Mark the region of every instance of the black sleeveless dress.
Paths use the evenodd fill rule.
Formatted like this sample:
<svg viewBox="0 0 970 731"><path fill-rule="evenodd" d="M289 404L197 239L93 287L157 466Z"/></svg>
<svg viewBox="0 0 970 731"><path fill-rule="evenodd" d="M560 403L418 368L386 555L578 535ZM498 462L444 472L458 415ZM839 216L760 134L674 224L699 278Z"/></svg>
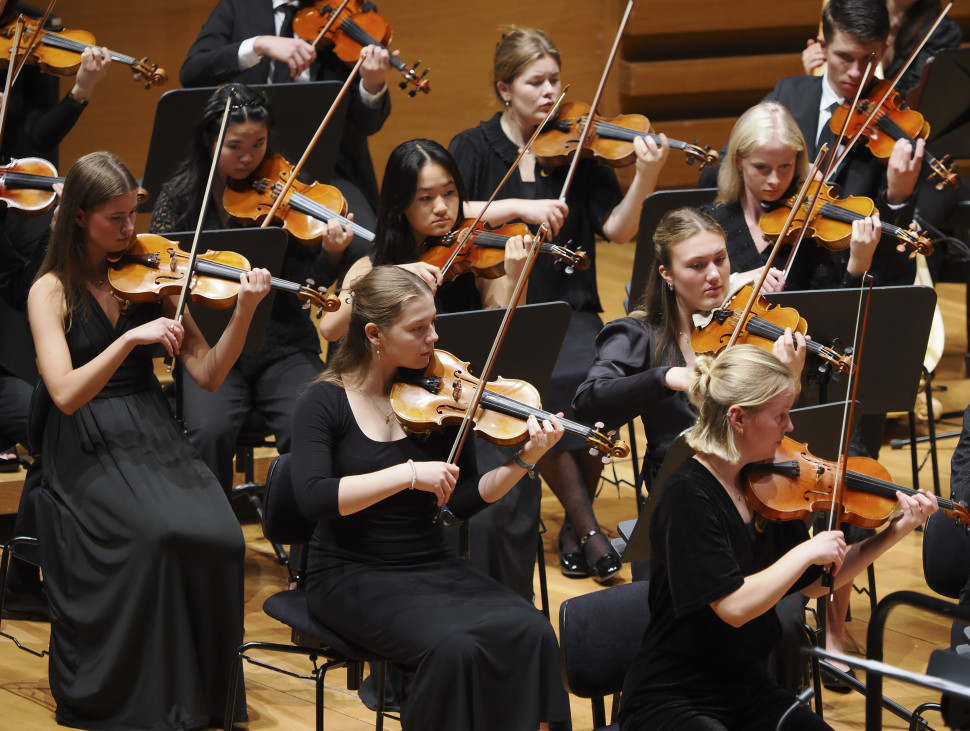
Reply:
<svg viewBox="0 0 970 731"><path fill-rule="evenodd" d="M97 397L69 415L53 407L46 423L42 448L45 484L38 506L38 532L52 620L50 678L59 723L89 729L190 729L221 725L232 659L243 635L243 536L220 486L175 425L153 373L149 347L136 347ZM136 306L113 326L96 302L87 318L78 314L66 336L75 368L91 360L125 332L160 315L159 305Z"/></svg>

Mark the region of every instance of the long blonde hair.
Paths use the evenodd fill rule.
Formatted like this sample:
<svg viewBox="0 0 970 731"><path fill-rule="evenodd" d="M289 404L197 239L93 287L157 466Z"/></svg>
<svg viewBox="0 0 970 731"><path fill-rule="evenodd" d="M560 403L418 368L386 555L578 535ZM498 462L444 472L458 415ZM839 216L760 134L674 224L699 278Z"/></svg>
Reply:
<svg viewBox="0 0 970 731"><path fill-rule="evenodd" d="M79 312L86 314L92 300L85 283L86 247L84 231L78 224L76 218L79 211L87 212L104 202L137 189L137 183L128 168L111 152L97 151L79 158L71 167L65 178L58 214L53 227L45 257L36 278L52 271L60 280L64 290L68 329L74 314Z"/></svg>
<svg viewBox="0 0 970 731"><path fill-rule="evenodd" d="M718 357L698 356L691 377L689 396L698 413L697 425L687 434L687 442L698 453L717 456L730 462L736 462L741 458L734 441L734 435L728 413L731 406L738 406L747 411L755 412L766 403L797 383L793 374L774 354L752 345L739 345L723 351Z"/></svg>
<svg viewBox="0 0 970 731"><path fill-rule="evenodd" d="M788 110L778 102L771 101L758 104L744 112L734 125L729 141L727 152L718 172L718 191L716 202L726 204L737 202L740 198L743 190L743 183L739 166L741 161L758 148L769 145L777 141L796 152L795 177L804 179L809 167L805 140L796 122Z"/></svg>
<svg viewBox="0 0 970 731"><path fill-rule="evenodd" d="M386 265L375 267L355 281L350 290L350 303L351 311L347 332L337 353L329 360L327 369L315 380L343 386L345 377L352 377L364 371L374 356L372 346L365 332L365 326L372 322L381 330L387 330L401 314L408 302L425 294L432 294L430 287L417 274L398 266Z"/></svg>

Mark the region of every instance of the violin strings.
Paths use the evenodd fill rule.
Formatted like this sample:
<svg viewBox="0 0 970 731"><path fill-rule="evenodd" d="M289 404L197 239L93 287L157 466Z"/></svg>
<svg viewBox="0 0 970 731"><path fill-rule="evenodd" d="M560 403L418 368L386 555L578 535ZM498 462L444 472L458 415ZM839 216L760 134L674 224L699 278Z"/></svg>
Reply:
<svg viewBox="0 0 970 731"><path fill-rule="evenodd" d="M8 188L33 188L47 190L52 190L52 183L63 183L65 178L28 173L8 172L6 173L0 173L0 179L2 179L4 186Z"/></svg>
<svg viewBox="0 0 970 731"><path fill-rule="evenodd" d="M221 276L231 281L238 281L240 274L249 270L236 267L220 262L203 259L197 259L196 265L196 269L199 274L211 276ZM300 291L301 289L300 285L271 276L271 286L291 292ZM189 256L180 252L176 254L179 259L187 260Z"/></svg>
<svg viewBox="0 0 970 731"><path fill-rule="evenodd" d="M298 192L294 192L289 201L291 206L298 211L325 222L334 217L345 226L349 226L355 234L370 242L374 241L374 234L321 204Z"/></svg>
<svg viewBox="0 0 970 731"><path fill-rule="evenodd" d="M350 38L363 46L374 45L387 49L352 19L352 17L349 17L340 24L340 29L347 33ZM393 54L389 54L389 60L392 66L399 71L413 75L413 70L407 68L406 64Z"/></svg>
<svg viewBox="0 0 970 731"><path fill-rule="evenodd" d="M502 410L509 415L518 417L524 420L531 415L535 415L537 419L542 420L549 419L553 414L544 410L529 406L503 395L486 389L482 398L482 403L498 410ZM568 419L560 418L562 424L567 431L585 436L592 432L589 428Z"/></svg>
<svg viewBox="0 0 970 731"><path fill-rule="evenodd" d="M648 137L660 144L659 136L653 133L636 131L616 124L604 121L596 121L596 133L607 138L631 142L637 137ZM688 149L688 144L682 141L674 139L668 139L669 148L683 150Z"/></svg>
<svg viewBox="0 0 970 731"><path fill-rule="evenodd" d="M45 32L42 37L41 42L47 45L64 50L80 53L93 45L83 43L78 41L51 33ZM132 57L112 51L108 52L113 60L129 65L134 65L137 61Z"/></svg>

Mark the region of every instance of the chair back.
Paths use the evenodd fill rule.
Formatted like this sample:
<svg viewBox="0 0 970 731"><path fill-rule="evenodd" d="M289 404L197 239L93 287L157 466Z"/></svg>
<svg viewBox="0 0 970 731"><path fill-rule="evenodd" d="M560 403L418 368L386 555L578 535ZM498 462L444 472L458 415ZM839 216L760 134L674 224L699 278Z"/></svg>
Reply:
<svg viewBox="0 0 970 731"><path fill-rule="evenodd" d="M298 544L308 542L317 524L303 515L297 504L291 479L290 454L283 454L273 460L268 470L263 495L263 534L271 543L288 544Z"/></svg>
<svg viewBox="0 0 970 731"><path fill-rule="evenodd" d="M924 528L922 551L923 570L927 584L932 590L944 596L955 599L959 598L961 591L970 579L970 535L963 524L939 512L930 516Z"/></svg>
<svg viewBox="0 0 970 731"><path fill-rule="evenodd" d="M560 638L563 681L570 693L585 698L596 698L620 692L628 669L638 654L649 617L648 598L649 582L643 581L620 585L568 599L560 606Z"/></svg>

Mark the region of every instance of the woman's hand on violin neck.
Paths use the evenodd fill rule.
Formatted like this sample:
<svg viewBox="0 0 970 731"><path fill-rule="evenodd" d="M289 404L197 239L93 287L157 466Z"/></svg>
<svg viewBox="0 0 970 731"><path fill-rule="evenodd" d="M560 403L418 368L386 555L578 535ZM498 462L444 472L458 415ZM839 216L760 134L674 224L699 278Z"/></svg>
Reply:
<svg viewBox="0 0 970 731"><path fill-rule="evenodd" d="M634 151L636 155L636 176L643 176L651 185L655 184L661 170L667 159L669 152L669 145L665 134L661 133L658 136L660 140L660 145L651 137L639 136L634 139Z"/></svg>
<svg viewBox="0 0 970 731"><path fill-rule="evenodd" d="M518 280L524 268L532 239L532 236L515 236L508 239L505 246L505 271L510 287L513 287Z"/></svg>
<svg viewBox="0 0 970 731"><path fill-rule="evenodd" d="M424 280L434 293L441 284L443 280L443 274L439 267L424 262L418 261L405 264L399 266L416 274Z"/></svg>
<svg viewBox="0 0 970 731"><path fill-rule="evenodd" d="M897 490L896 496L900 506L901 512L893 521L893 527L900 535L904 535L925 523L929 516L938 511L939 507L937 496L921 491L911 496Z"/></svg>
<svg viewBox="0 0 970 731"><path fill-rule="evenodd" d="M348 223L345 227L337 218L331 218L327 223L322 233L321 247L333 264L338 264L353 237L353 231ZM348 222L353 220L353 213L347 215Z"/></svg>
<svg viewBox="0 0 970 731"><path fill-rule="evenodd" d="M917 139L915 146L905 139L900 138L895 143L888 162L887 171L887 201L893 205L902 205L911 196L920 177L925 143L923 139Z"/></svg>
<svg viewBox="0 0 970 731"><path fill-rule="evenodd" d="M459 466L443 462L411 462L406 466L413 467L414 472L409 472L407 488L410 488L412 479L414 483L414 489L431 493L435 495L438 507L447 502L455 488L459 474Z"/></svg>
<svg viewBox="0 0 970 731"><path fill-rule="evenodd" d="M184 329L181 323L173 319L162 317L142 325L129 331L126 336L131 345L142 345L160 343L165 349L170 357L178 355L180 351L184 334Z"/></svg>
<svg viewBox="0 0 970 731"><path fill-rule="evenodd" d="M878 211L874 210L872 216L853 221L850 242L850 257L847 267L848 273L854 277L860 277L870 268L875 251L882 235L881 223Z"/></svg>
<svg viewBox="0 0 970 731"><path fill-rule="evenodd" d="M238 297L236 307L240 312L251 316L260 302L271 289L271 274L266 268L258 268L240 274L241 287Z"/></svg>
<svg viewBox="0 0 970 731"><path fill-rule="evenodd" d="M800 379L801 373L805 362L807 351L804 335L797 332L793 333L791 328L786 328L784 333L773 345L772 352L788 369L796 380Z"/></svg>
<svg viewBox="0 0 970 731"><path fill-rule="evenodd" d="M316 58L316 50L311 44L300 38L288 38L276 36L258 36L254 42L253 49L258 55L268 57L279 63L284 63L289 67L291 76L294 78L307 69Z"/></svg>
<svg viewBox="0 0 970 731"><path fill-rule="evenodd" d="M91 46L82 51L80 65L75 80L75 84L71 91L72 97L79 102L84 102L88 100L93 92L95 85L107 75L111 60L109 49Z"/></svg>
<svg viewBox="0 0 970 731"><path fill-rule="evenodd" d="M382 92L386 87L386 76L390 66L390 55L387 49L377 45L363 46L360 55L363 60L359 72L363 87L369 94L376 95ZM393 55L398 56L399 51L395 51Z"/></svg>
<svg viewBox="0 0 970 731"><path fill-rule="evenodd" d="M527 421L529 432L529 439L522 448L520 455L522 460L530 464L535 464L561 439L564 433L564 428L558 417L564 416L561 412L555 416L540 423L534 415L530 415Z"/></svg>

